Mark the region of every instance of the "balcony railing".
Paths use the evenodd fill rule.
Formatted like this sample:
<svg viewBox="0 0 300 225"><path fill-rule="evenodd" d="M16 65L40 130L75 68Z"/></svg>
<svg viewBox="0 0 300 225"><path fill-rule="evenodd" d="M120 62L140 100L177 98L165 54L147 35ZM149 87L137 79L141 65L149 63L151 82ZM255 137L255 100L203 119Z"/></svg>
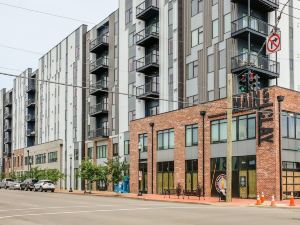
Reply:
<svg viewBox="0 0 300 225"><path fill-rule="evenodd" d="M34 136L35 134L35 129L27 129L26 131L26 135L29 136Z"/></svg>
<svg viewBox="0 0 300 225"><path fill-rule="evenodd" d="M157 23L156 23L149 26L148 26L143 30L139 32L135 35L135 40L137 45L146 46L151 45L157 41L159 40L159 27Z"/></svg>
<svg viewBox="0 0 300 225"><path fill-rule="evenodd" d="M159 54L157 53L151 53L137 60L136 61L136 71L139 72L145 73L150 72L154 72L152 71L159 68Z"/></svg>
<svg viewBox="0 0 300 225"><path fill-rule="evenodd" d="M109 34L107 33L105 34L104 34L98 37L90 42L90 51L93 52L97 52L98 48L100 48L104 46L106 46L107 48L109 39Z"/></svg>
<svg viewBox="0 0 300 225"><path fill-rule="evenodd" d="M137 97L140 98L144 98L155 97L159 95L159 83L155 82L149 82L144 85L137 87Z"/></svg>
<svg viewBox="0 0 300 225"><path fill-rule="evenodd" d="M90 72L92 73L96 72L102 68L107 68L108 66L108 58L109 57L105 56L103 57L102 57L92 62L91 61L90 68Z"/></svg>
<svg viewBox="0 0 300 225"><path fill-rule="evenodd" d="M159 0L146 0L136 7L136 18L145 20L146 19L150 17L152 17L158 14L159 10Z"/></svg>
<svg viewBox="0 0 300 225"><path fill-rule="evenodd" d="M27 115L26 116L26 121L28 122L35 121L35 116L31 114Z"/></svg>
<svg viewBox="0 0 300 225"><path fill-rule="evenodd" d="M4 102L4 106L8 106L12 105L12 98L10 97L6 97Z"/></svg>
<svg viewBox="0 0 300 225"><path fill-rule="evenodd" d="M5 111L4 113L4 117L5 119L9 119L12 118L12 112L8 111Z"/></svg>
<svg viewBox="0 0 300 225"><path fill-rule="evenodd" d="M89 139L92 139L100 137L108 137L109 135L108 128L99 128L95 130L93 130L88 132Z"/></svg>
<svg viewBox="0 0 300 225"><path fill-rule="evenodd" d="M108 104L106 103L100 103L96 104L96 106L91 106L90 109L90 114L91 116L102 113L107 113L108 111Z"/></svg>
<svg viewBox="0 0 300 225"><path fill-rule="evenodd" d="M96 82L92 82L90 85L90 94L96 93L100 91L100 92L104 90L107 90L108 86L108 84L107 77L104 77L106 78L100 80Z"/></svg>
<svg viewBox="0 0 300 225"><path fill-rule="evenodd" d="M268 57L260 55L258 56L255 54L247 53L243 53L239 55L232 58L232 70L235 71L239 69L242 69L246 67L251 67L258 70L267 72L269 75L278 76L278 75L280 71L280 64L274 60L270 60Z"/></svg>
<svg viewBox="0 0 300 225"><path fill-rule="evenodd" d="M270 12L275 10L279 8L279 0L251 0L251 8L257 9L261 11ZM248 2L248 0L232 0L232 2L239 3L247 4Z"/></svg>
<svg viewBox="0 0 300 225"><path fill-rule="evenodd" d="M244 16L232 22L232 36L234 36L243 31L246 30L257 32L259 34L265 37L269 35L270 33L274 28L274 27L266 22L254 17L250 16Z"/></svg>
<svg viewBox="0 0 300 225"><path fill-rule="evenodd" d="M5 136L4 139L4 143L11 143L12 142L12 138L9 134L9 136Z"/></svg>
<svg viewBox="0 0 300 225"><path fill-rule="evenodd" d="M148 111L147 116L154 116L159 114L159 106L157 106L155 107L149 108Z"/></svg>
<svg viewBox="0 0 300 225"><path fill-rule="evenodd" d="M4 127L4 131L10 131L12 128L11 124L5 124Z"/></svg>

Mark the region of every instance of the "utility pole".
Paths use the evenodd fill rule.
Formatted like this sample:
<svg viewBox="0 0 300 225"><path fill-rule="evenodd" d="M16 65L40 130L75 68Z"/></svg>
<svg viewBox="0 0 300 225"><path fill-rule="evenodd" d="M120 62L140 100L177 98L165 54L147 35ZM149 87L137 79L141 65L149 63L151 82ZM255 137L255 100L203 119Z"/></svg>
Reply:
<svg viewBox="0 0 300 225"><path fill-rule="evenodd" d="M227 83L227 151L226 170L226 175L227 179L226 184L226 202L231 202L232 200L232 120L233 100L233 95L232 97L233 91L233 86L232 82L233 82L232 74L228 74Z"/></svg>

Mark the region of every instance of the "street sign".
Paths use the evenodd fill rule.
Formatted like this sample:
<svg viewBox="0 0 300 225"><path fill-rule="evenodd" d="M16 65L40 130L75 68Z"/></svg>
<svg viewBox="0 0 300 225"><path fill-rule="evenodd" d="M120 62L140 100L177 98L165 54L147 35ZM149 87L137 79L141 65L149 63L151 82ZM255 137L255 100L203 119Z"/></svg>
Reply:
<svg viewBox="0 0 300 225"><path fill-rule="evenodd" d="M267 37L266 51L268 55L269 54L275 53L281 50L281 36L279 32L275 33L275 32L271 34Z"/></svg>

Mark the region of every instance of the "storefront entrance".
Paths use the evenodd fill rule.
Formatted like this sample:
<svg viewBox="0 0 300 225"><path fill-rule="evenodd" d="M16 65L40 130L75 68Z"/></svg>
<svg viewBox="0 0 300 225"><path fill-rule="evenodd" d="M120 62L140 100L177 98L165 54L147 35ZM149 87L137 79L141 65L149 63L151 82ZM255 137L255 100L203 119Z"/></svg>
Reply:
<svg viewBox="0 0 300 225"><path fill-rule="evenodd" d="M188 160L187 159L186 164L185 185L185 190L192 191L193 191L197 190L198 182L198 160Z"/></svg>
<svg viewBox="0 0 300 225"><path fill-rule="evenodd" d="M157 193L159 194L163 194L165 190L170 190L174 189L174 163L173 161L171 162L161 162L157 163Z"/></svg>
<svg viewBox="0 0 300 225"><path fill-rule="evenodd" d="M147 190L148 184L147 186L148 182L147 165L147 163L140 163L139 166L139 192L146 193L147 193L148 189Z"/></svg>
<svg viewBox="0 0 300 225"><path fill-rule="evenodd" d="M256 198L256 156L242 156L240 157L233 157L233 161L232 170L233 168L232 177L232 196L238 198ZM211 174L212 184L211 182L212 190L212 196L218 196L220 189L226 189L226 158L215 158L211 160Z"/></svg>

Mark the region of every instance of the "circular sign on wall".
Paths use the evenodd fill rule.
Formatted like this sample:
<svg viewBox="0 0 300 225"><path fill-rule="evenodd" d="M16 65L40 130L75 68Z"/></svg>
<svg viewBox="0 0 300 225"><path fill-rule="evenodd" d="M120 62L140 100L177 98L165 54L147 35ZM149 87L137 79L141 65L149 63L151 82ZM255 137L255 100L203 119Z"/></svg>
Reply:
<svg viewBox="0 0 300 225"><path fill-rule="evenodd" d="M216 178L215 183L215 187L218 193L219 192L220 194L221 190L226 190L226 185L227 181L226 181L227 179L225 174L221 174Z"/></svg>

